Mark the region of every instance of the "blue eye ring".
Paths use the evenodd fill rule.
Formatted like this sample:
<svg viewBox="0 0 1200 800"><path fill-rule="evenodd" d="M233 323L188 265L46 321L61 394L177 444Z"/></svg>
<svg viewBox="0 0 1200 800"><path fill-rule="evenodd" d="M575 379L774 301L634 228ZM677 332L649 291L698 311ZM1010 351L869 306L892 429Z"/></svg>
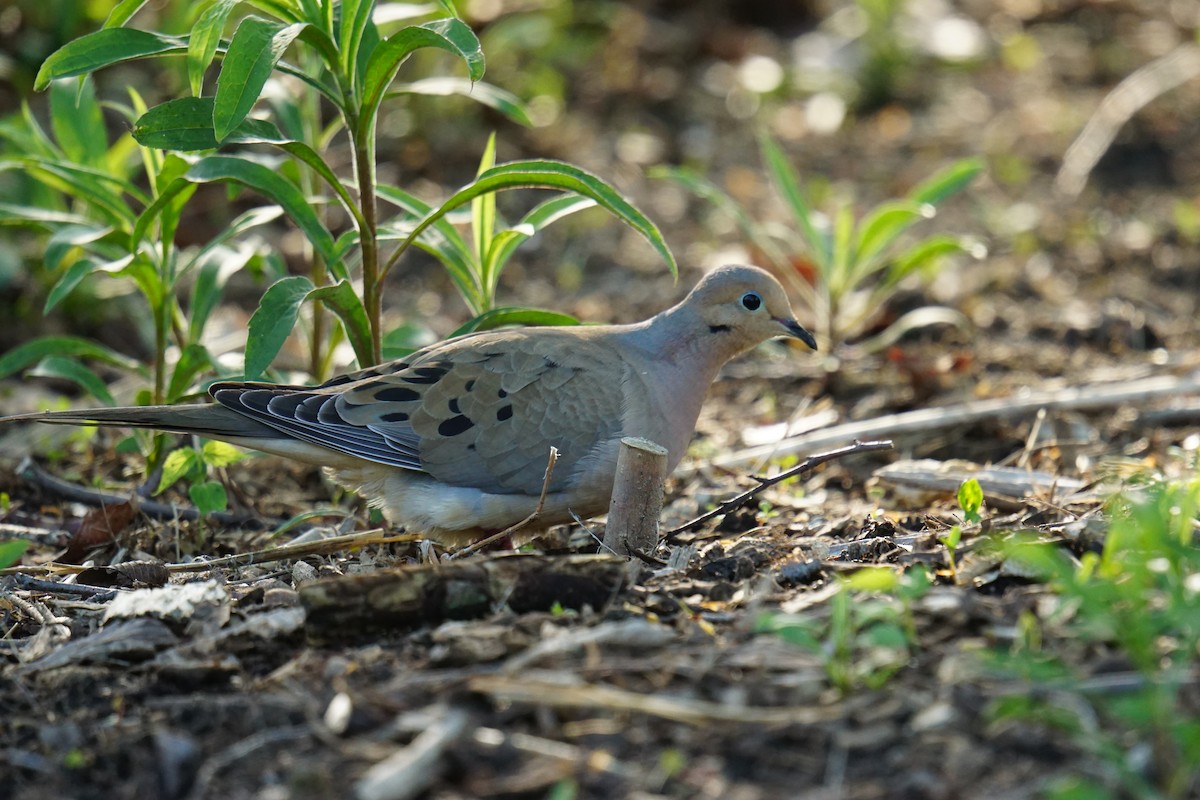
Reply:
<svg viewBox="0 0 1200 800"><path fill-rule="evenodd" d="M748 310L755 311L759 309L762 305L762 298L757 292L748 292L742 296L741 301L742 306Z"/></svg>

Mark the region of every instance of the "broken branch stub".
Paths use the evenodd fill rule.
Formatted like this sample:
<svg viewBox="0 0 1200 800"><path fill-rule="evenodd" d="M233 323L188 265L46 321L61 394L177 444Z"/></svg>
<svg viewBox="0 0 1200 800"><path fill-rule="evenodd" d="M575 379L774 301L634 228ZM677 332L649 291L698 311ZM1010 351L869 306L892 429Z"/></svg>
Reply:
<svg viewBox="0 0 1200 800"><path fill-rule="evenodd" d="M659 444L637 437L625 437L621 441L604 542L605 547L620 555L628 556L633 552L650 553L658 542L658 522L663 503L668 451Z"/></svg>

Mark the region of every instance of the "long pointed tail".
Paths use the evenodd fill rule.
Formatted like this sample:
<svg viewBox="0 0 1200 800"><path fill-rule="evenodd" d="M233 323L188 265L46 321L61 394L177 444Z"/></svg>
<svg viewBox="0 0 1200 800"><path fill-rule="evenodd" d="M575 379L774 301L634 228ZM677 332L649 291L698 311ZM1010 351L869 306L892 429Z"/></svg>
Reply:
<svg viewBox="0 0 1200 800"><path fill-rule="evenodd" d="M241 415L221 405L204 403L200 404L121 407L28 413L0 418L0 424L21 421L33 421L54 424L115 426L152 429L203 436L216 439L270 439L287 438L278 431Z"/></svg>

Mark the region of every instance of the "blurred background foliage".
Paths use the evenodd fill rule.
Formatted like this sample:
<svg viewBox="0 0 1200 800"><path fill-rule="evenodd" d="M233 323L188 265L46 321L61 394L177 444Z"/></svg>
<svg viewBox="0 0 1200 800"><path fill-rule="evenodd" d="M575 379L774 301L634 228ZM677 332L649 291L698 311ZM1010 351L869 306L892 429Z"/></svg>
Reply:
<svg viewBox="0 0 1200 800"><path fill-rule="evenodd" d="M754 258L734 223L672 182L646 179L648 167L679 164L709 177L761 223L786 224L788 213L758 161L757 137L773 135L798 169L813 207L852 200L859 209L905 193L938 168L962 156L983 155L989 176L973 188L970 199L942 210L938 226L977 233L990 245L989 268L958 270L907 301L901 292L891 317L929 301L957 305L982 332L1004 327L1004 305L979 290L1092 303L1074 290L1133 254L1171 280L1187 283L1200 228L1195 186L1200 185L1200 90L1195 79L1155 100L1131 120L1097 166L1080 202L1059 198L1049 189L1064 153L1107 92L1135 69L1195 40L1200 4L1170 0L1105 3L1030 0L939 2L935 0L659 0L650 3L583 0L469 0L458 9L480 36L488 61L487 80L524 100L533 124L526 129L464 97L414 97L388 106L380 128L381 179L437 197L471 178L489 133L498 133L497 158L558 157L595 171L629 194L663 228L685 267ZM502 279L528 304L556 308L587 319L641 317L677 291L648 248L598 215L585 214L534 239ZM39 314L49 282L38 268L42 243L28 232L0 228L0 309L21 324L0 331L0 350L36 331L59 326L132 348L146 337L116 297L76 300L51 321ZM99 26L111 3L12 0L0 13L0 112L11 122L25 99L42 122L47 122L46 96L30 94L33 76L44 57L66 41ZM443 277L426 256L414 259L402 290L390 289L385 300L397 318L419 320L418 336L446 335L464 317ZM100 98L122 99L125 85L136 87L152 104L187 87L182 68L148 70L135 61L97 76ZM209 203L192 203L186 227L200 240L238 213L216 187ZM191 3L157 2L139 12L159 30L185 30L195 13ZM0 174L2 195L37 202L39 187L17 173ZM303 254L298 238L282 227L270 242L296 271ZM248 308L262 290L251 274L232 283L228 297ZM650 285L643 302L607 303L634 276ZM1105 280L1104 295L1136 293L1141 274ZM121 119L105 116L110 142L123 133ZM528 208L510 199L510 219Z"/></svg>

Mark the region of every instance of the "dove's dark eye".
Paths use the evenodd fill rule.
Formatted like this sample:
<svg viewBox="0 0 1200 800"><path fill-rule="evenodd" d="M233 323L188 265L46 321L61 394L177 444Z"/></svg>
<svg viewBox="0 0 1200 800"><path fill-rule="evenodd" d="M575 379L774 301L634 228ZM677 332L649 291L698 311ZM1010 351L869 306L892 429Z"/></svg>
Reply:
<svg viewBox="0 0 1200 800"><path fill-rule="evenodd" d="M749 292L741 297L741 304L747 309L751 311L757 310L762 305L762 299L757 293Z"/></svg>

